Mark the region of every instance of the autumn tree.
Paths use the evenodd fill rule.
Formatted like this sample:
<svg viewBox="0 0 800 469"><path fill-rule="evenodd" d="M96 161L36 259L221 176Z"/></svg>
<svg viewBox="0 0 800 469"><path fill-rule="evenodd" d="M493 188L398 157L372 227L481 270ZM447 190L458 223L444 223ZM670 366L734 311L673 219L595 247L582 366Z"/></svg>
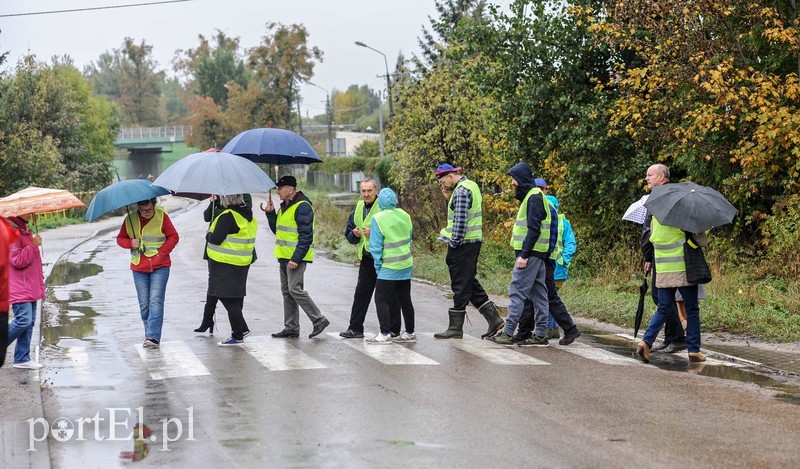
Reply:
<svg viewBox="0 0 800 469"><path fill-rule="evenodd" d="M137 45L131 37L126 37L121 48L101 54L97 62L93 62L84 68L84 74L92 81L96 93L107 96L120 107L122 124L132 126L158 126L164 124L164 118L161 113L160 98L162 86L165 80L165 72L157 70L158 64L152 57L152 47L143 40Z"/></svg>
<svg viewBox="0 0 800 469"><path fill-rule="evenodd" d="M250 80L250 74L246 66L238 37L230 38L221 31L217 30L217 34L210 40L203 35L198 36L200 43L197 48L177 51L174 66L175 70L181 73L188 89L193 93L211 98L224 109L227 107L228 93L228 83L233 82L245 88Z"/></svg>
<svg viewBox="0 0 800 469"><path fill-rule="evenodd" d="M284 103L281 109L269 110L275 118L275 125L288 128L293 127L295 107L300 97L299 92L300 83L310 80L316 63L322 61L323 52L319 49L308 45L308 32L304 26L295 24L289 26L278 23L271 22L266 25L267 35L263 36L261 44L249 50L248 57L248 65L254 74L254 79L265 95L277 95ZM270 101L268 97L265 101Z"/></svg>

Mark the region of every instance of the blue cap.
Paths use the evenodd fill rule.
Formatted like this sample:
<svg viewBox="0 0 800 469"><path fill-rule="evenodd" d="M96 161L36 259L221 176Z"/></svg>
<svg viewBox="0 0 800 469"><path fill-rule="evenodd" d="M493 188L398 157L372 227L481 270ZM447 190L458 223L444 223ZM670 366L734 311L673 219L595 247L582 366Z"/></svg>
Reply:
<svg viewBox="0 0 800 469"><path fill-rule="evenodd" d="M436 177L439 178L451 173L460 171L463 168L459 167L455 167L450 164L443 164L438 166L435 172Z"/></svg>
<svg viewBox="0 0 800 469"><path fill-rule="evenodd" d="M534 182L537 187L541 187L545 188L548 187L546 181L542 178L536 178L535 177Z"/></svg>

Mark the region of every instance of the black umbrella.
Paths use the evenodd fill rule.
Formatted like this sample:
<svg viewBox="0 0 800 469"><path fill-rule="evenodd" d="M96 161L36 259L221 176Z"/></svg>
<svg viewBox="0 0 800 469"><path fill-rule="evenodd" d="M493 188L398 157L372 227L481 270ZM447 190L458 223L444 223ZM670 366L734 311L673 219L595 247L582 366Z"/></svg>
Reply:
<svg viewBox="0 0 800 469"><path fill-rule="evenodd" d="M640 292L637 309L634 322L634 339L635 341L637 336L640 328L643 316L644 308L644 304L645 298L648 288L648 282L646 273L643 277L643 281L639 288Z"/></svg>
<svg viewBox="0 0 800 469"><path fill-rule="evenodd" d="M662 185L654 188L644 205L661 224L678 228L691 233L701 233L715 227L730 223L738 212L717 190L690 182L682 182Z"/></svg>

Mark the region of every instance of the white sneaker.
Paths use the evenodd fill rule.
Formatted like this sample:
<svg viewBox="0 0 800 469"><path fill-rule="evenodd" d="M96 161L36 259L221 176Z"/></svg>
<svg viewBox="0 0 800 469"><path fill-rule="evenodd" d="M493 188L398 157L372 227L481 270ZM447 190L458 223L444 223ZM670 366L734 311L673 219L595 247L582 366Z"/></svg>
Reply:
<svg viewBox="0 0 800 469"><path fill-rule="evenodd" d="M417 337L415 333L410 334L404 331L401 335L393 338L393 341L399 343L412 343L417 342Z"/></svg>
<svg viewBox="0 0 800 469"><path fill-rule="evenodd" d="M42 364L29 360L29 361L18 363L13 363L13 368L33 370L40 369L44 366Z"/></svg>
<svg viewBox="0 0 800 469"><path fill-rule="evenodd" d="M374 338L366 339L365 340L368 344L372 344L383 345L392 343L392 339L391 334L383 334L379 333L373 337Z"/></svg>

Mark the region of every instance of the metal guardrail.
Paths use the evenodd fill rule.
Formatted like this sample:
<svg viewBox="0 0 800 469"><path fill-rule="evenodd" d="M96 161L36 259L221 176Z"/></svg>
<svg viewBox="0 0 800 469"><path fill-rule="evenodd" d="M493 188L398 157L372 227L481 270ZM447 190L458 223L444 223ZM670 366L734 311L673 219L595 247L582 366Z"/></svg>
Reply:
<svg viewBox="0 0 800 469"><path fill-rule="evenodd" d="M181 137L192 132L192 126L168 126L166 127L151 127L121 128L117 135L117 140L148 139L167 139L171 137Z"/></svg>

